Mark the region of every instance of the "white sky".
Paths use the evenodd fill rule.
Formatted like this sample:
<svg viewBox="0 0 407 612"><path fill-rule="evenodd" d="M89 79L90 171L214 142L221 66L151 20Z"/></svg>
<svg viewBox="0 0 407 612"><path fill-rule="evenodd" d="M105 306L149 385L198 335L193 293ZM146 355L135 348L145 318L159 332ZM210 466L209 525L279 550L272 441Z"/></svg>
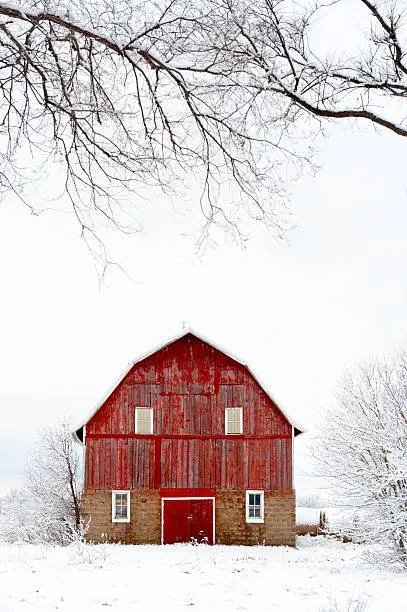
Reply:
<svg viewBox="0 0 407 612"><path fill-rule="evenodd" d="M198 212L183 217L181 203L168 207L160 197L142 207L143 233L130 237L110 235L109 242L114 259L121 262L133 281L117 270L110 275L106 284L100 288L92 260L79 237L79 229L67 215L50 213L35 217L11 199L0 204L0 407L2 415L0 434L0 494L18 484L38 427L55 422L67 413L80 422L92 409L129 361L180 331L182 321L249 362L290 414L312 432L319 413L332 403L334 386L344 367L373 354L389 354L407 344L407 209L406 140L397 136L346 123L331 127L329 137L320 143L320 170L315 179L307 176L293 186L292 208L300 223L290 236L290 245L277 244L261 226L254 229L245 252L228 243L209 250L201 261L194 259L193 237L181 235L186 227L199 224ZM306 475L308 461L303 451L306 435L297 439L297 485L301 494L316 486ZM43 199L39 186L33 197Z"/></svg>
<svg viewBox="0 0 407 612"><path fill-rule="evenodd" d="M1 276L0 363L0 403L3 423L0 432L0 492L18 483L29 450L39 426L53 422L68 412L78 422L86 416L131 359L179 332L182 321L249 362L289 412L311 431L320 411L333 402L332 391L345 365L373 354L389 354L407 343L407 246L406 237L407 205L404 139L350 127L333 128L330 137L322 142L319 159L323 167L315 179L306 176L296 184L291 207L299 218L299 226L291 235L291 246L278 244L261 228L257 228L245 252L226 244L210 250L200 262L193 258L192 238L179 236L180 216L159 203L160 223L153 205L145 214L145 232L129 238L111 237L111 249L135 281L116 270L101 289L93 264L79 237L79 230L68 216L50 213L34 218L22 207L7 201L0 206L0 272ZM300 475L307 470L303 453L304 439L298 441L297 483L301 493L314 484Z"/></svg>

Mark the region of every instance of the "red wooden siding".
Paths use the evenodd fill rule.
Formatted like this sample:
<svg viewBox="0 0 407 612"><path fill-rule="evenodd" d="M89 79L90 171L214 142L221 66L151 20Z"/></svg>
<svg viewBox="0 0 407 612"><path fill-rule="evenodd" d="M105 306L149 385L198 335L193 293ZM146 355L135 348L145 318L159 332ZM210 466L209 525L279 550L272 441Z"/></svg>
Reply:
<svg viewBox="0 0 407 612"><path fill-rule="evenodd" d="M151 489L163 487L178 488L287 489L291 487L292 427L245 367L196 337L189 334L135 365L86 426L87 463L86 486L90 489L100 488ZM152 436L136 436L134 432L134 414L136 406L151 406L154 410L154 432ZM224 411L227 406L243 406L243 436L224 436Z"/></svg>
<svg viewBox="0 0 407 612"><path fill-rule="evenodd" d="M163 487L176 488L259 489L287 489L291 487L291 439L199 439L164 439L161 444L160 479L157 483L155 474L156 466L155 443L153 439L103 439L93 438L87 440L88 460L87 488L94 489L98 488L151 489Z"/></svg>

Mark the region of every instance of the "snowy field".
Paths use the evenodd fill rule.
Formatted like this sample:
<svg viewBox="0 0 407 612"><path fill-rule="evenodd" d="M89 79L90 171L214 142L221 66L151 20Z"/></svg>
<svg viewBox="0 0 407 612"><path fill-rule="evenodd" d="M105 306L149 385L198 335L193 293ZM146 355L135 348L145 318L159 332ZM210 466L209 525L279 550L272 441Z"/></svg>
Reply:
<svg viewBox="0 0 407 612"><path fill-rule="evenodd" d="M110 609L123 611L177 611L189 609L199 612L230 612L281 610L298 611L346 611L355 609L349 603L359 601L366 603L366 612L407 611L407 575L401 571L373 567L365 561L364 554L369 549L353 544L344 544L329 538L305 536L298 538L298 548L201 546L183 545L167 546L73 545L68 548L59 548L24 545L0 545L0 612L38 611L45 612L51 610L92 612Z"/></svg>

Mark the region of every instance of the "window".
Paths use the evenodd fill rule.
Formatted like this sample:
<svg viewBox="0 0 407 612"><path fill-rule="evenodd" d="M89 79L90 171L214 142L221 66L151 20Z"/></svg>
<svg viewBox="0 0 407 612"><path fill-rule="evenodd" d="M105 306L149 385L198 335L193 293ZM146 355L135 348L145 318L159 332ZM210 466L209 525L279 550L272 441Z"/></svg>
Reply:
<svg viewBox="0 0 407 612"><path fill-rule="evenodd" d="M225 434L239 434L243 433L243 409L240 407L232 408L226 408L225 413Z"/></svg>
<svg viewBox="0 0 407 612"><path fill-rule="evenodd" d="M130 522L130 491L112 491L112 522Z"/></svg>
<svg viewBox="0 0 407 612"><path fill-rule="evenodd" d="M251 523L264 523L264 491L256 491L250 490L246 492L246 522Z"/></svg>
<svg viewBox="0 0 407 612"><path fill-rule="evenodd" d="M153 434L153 409L148 407L137 407L135 410L135 433L140 434Z"/></svg>

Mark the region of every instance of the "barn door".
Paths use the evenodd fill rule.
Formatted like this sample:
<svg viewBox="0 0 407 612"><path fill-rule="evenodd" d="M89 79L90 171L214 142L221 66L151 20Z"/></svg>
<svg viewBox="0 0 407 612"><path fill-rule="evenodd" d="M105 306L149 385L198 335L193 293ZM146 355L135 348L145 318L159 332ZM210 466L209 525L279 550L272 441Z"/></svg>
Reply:
<svg viewBox="0 0 407 612"><path fill-rule="evenodd" d="M200 543L206 543L213 544L214 537L213 530L213 499L163 499L163 543L168 544L193 541Z"/></svg>
<svg viewBox="0 0 407 612"><path fill-rule="evenodd" d="M199 543L204 543L213 544L213 500L209 499L210 500L190 500L190 516L192 517L191 522L190 539Z"/></svg>

